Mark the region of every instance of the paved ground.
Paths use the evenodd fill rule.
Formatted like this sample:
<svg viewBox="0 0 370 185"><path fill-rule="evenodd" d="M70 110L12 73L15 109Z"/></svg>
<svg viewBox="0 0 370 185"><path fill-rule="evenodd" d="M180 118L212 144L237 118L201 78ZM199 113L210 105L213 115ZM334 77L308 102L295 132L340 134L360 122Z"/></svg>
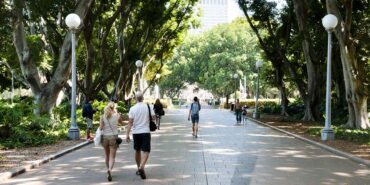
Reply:
<svg viewBox="0 0 370 185"><path fill-rule="evenodd" d="M56 184L61 185L96 184L155 185L153 184L174 185L295 185L342 184L364 185L370 184L370 172L369 168L305 143L301 141L264 127L249 122L243 126L234 126L235 121L234 115L227 111L220 110L202 109L201 114L201 128L199 138L195 139L191 136L190 124L187 120L187 110L180 109L167 111L162 124L161 130L152 134L152 151L146 171L148 180L141 180L135 173L136 167L133 154L132 143L121 145L118 154L116 166L113 173L113 182L107 182L102 148L90 145L31 171L0 184L13 185L43 185Z"/></svg>

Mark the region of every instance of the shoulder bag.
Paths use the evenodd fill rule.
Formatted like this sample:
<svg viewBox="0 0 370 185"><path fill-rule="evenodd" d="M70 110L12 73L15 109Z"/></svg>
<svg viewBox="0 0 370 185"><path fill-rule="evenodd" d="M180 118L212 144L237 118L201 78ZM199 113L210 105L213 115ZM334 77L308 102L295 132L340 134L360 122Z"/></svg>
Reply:
<svg viewBox="0 0 370 185"><path fill-rule="evenodd" d="M154 123L152 119L151 112L149 104L147 104L147 105L149 112L149 125L150 131L155 131L157 128L156 124Z"/></svg>

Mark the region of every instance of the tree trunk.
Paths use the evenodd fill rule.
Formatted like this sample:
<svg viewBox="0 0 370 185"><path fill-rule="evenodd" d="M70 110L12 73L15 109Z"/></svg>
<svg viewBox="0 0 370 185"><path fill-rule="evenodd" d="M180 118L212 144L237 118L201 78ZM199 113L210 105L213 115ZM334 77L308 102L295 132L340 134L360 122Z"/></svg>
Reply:
<svg viewBox="0 0 370 185"><path fill-rule="evenodd" d="M14 43L17 53L22 71L25 78L30 85L32 91L35 98L35 104L38 105L34 111L36 115L45 114L49 114L54 106L56 102L59 93L68 79L71 69L71 63L70 59L71 49L71 33L66 36L62 46L58 65L52 77L49 82L43 82L40 77L36 65L32 59L29 50L26 39L26 35L23 23L24 22L22 12L24 4L24 0L15 0L13 9L15 17L13 21ZM75 12L79 15L82 20L84 20L88 11L93 0L87 0L83 1L79 1Z"/></svg>
<svg viewBox="0 0 370 185"><path fill-rule="evenodd" d="M323 97L319 85L322 80L322 76L320 72L320 61L317 54L314 50L309 32L311 30L306 26L307 20L307 14L309 8L307 5L307 0L294 0L294 7L298 24L300 34L304 37L301 42L304 55L306 63L307 73L307 77L308 77L307 81L308 91L307 95L304 101L306 106L305 115L303 120L308 120L313 121L318 120L321 118L319 110L319 105L320 97Z"/></svg>
<svg viewBox="0 0 370 185"><path fill-rule="evenodd" d="M281 103L281 115L285 116L289 116L288 112L287 114L287 109L289 101L287 97L285 85L283 80L284 74L283 70L282 69L282 63L279 67L275 67L276 70L275 74L276 72L275 79L276 77L275 82L278 88L280 93Z"/></svg>
<svg viewBox="0 0 370 185"><path fill-rule="evenodd" d="M96 54L93 42L92 42L94 23L94 17L91 10L90 10L85 20L85 26L83 30L84 34L85 43L87 54L87 59L85 63L85 72L84 87L86 92L85 94L85 98L90 101L93 97L93 70Z"/></svg>
<svg viewBox="0 0 370 185"><path fill-rule="evenodd" d="M337 16L338 20L338 25L335 29L335 35L339 42L343 72L346 89L346 97L348 105L349 117L346 125L351 128L366 129L370 128L367 110L368 88L366 82L366 75L365 68L361 62L357 60L357 55L355 46L350 32L352 24L352 6L353 0L349 0L344 2L345 12L345 21L341 15L336 0L326 0L327 9L328 13L331 13Z"/></svg>

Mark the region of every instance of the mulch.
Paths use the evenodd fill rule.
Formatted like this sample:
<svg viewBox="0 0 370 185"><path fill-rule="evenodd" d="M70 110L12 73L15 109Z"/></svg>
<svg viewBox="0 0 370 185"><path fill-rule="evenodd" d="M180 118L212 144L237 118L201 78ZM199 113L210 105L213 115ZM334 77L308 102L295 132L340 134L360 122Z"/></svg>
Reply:
<svg viewBox="0 0 370 185"><path fill-rule="evenodd" d="M312 127L320 127L324 126L316 122L306 122L288 119L284 117L277 115L261 115L261 117L259 120L265 123L287 131L315 141L337 149L346 152L363 159L370 160L370 145L366 144L361 144L349 141L344 140L336 139L332 141L322 141L320 136L313 136L307 134L307 130Z"/></svg>
<svg viewBox="0 0 370 185"><path fill-rule="evenodd" d="M30 164L35 161L56 153L60 151L78 144L83 142L86 140L79 140L75 141L69 140L62 140L53 144L40 146L36 147L32 147L13 149L4 150L0 150L0 173L5 172L11 169L19 167Z"/></svg>

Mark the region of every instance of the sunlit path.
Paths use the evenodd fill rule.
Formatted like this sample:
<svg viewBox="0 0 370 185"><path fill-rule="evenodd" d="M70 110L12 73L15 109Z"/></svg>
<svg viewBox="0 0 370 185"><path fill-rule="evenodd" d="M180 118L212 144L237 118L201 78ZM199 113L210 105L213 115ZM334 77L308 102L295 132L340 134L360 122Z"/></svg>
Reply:
<svg viewBox="0 0 370 185"><path fill-rule="evenodd" d="M152 134L152 150L146 171L148 179L143 181L135 173L136 167L133 154L132 143L121 145L118 153L117 162L113 174L113 182L107 183L103 158L103 151L100 147L88 146L10 180L2 184L12 185L35 184L39 185L56 184L72 185L77 184L123 184L128 185L153 184L176 185L225 185L229 184L240 185L249 184L253 185L280 184L284 185L295 184L313 185L322 184L370 184L370 172L368 168L288 136L250 122L243 126L234 126L235 118L229 111L203 108L200 115L200 129L199 138L195 139L191 134L191 125L187 118L188 110L180 109L167 111L160 130Z"/></svg>

